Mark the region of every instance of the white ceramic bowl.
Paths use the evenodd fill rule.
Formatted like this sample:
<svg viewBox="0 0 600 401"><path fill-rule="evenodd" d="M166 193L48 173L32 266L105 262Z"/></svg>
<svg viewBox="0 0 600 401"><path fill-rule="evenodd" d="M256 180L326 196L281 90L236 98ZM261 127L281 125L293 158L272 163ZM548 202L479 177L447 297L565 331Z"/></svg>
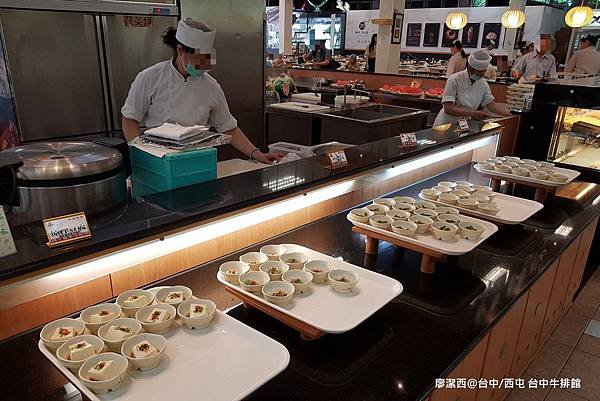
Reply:
<svg viewBox="0 0 600 401"><path fill-rule="evenodd" d="M442 193L438 199L439 201L447 204L456 205L460 197L453 193Z"/></svg>
<svg viewBox="0 0 600 401"><path fill-rule="evenodd" d="M407 220L416 224L417 228L416 233L423 234L427 233L429 230L433 221L432 219L426 216L416 215L416 214L412 216Z"/></svg>
<svg viewBox="0 0 600 401"><path fill-rule="evenodd" d="M242 262L246 263L250 267L250 271L258 271L260 265L270 259L269 257L263 253L259 252L248 252L248 253L241 255L239 259Z"/></svg>
<svg viewBox="0 0 600 401"><path fill-rule="evenodd" d="M493 172L495 164L500 164L499 162L485 161L483 162L478 163L480 168L484 170L492 170Z"/></svg>
<svg viewBox="0 0 600 401"><path fill-rule="evenodd" d="M484 213L495 215L499 212L499 208L496 204L489 202L491 203L483 203L478 205L478 210Z"/></svg>
<svg viewBox="0 0 600 401"><path fill-rule="evenodd" d="M533 171L537 170L538 168L536 164L524 164L519 166L522 168L524 168L530 171L530 172Z"/></svg>
<svg viewBox="0 0 600 401"><path fill-rule="evenodd" d="M557 173L550 173L548 179L550 180L549 181L557 183L565 183L568 181L568 177L565 175Z"/></svg>
<svg viewBox="0 0 600 401"><path fill-rule="evenodd" d="M498 160L497 158L491 158L487 160L484 162L489 163L495 166L495 165L502 164L502 160Z"/></svg>
<svg viewBox="0 0 600 401"><path fill-rule="evenodd" d="M378 204L388 206L386 207L391 208L397 202L392 198L378 198L373 200L373 204Z"/></svg>
<svg viewBox="0 0 600 401"><path fill-rule="evenodd" d="M329 272L333 269L333 268L329 262L324 260L312 260L305 265L304 270L312 274L314 283L323 283L327 282Z"/></svg>
<svg viewBox="0 0 600 401"><path fill-rule="evenodd" d="M71 371L77 372L78 370L87 358L80 360L75 361L70 359L70 346L80 342L85 341L93 346L95 351L94 355L100 353L104 351L105 345L103 341L96 336L92 335L82 335L70 339L64 342L56 351L56 355L60 362Z"/></svg>
<svg viewBox="0 0 600 401"><path fill-rule="evenodd" d="M521 160L520 157L512 156L505 156L505 158L509 161L513 162L517 162Z"/></svg>
<svg viewBox="0 0 600 401"><path fill-rule="evenodd" d="M362 223L368 224L369 220L374 214L374 212L366 208L357 208L359 209L354 209L350 211L349 216L350 220L351 220Z"/></svg>
<svg viewBox="0 0 600 401"><path fill-rule="evenodd" d="M488 196L480 194L474 193L468 197L470 198L468 199L473 199L478 201L480 203L487 203L491 200L490 199Z"/></svg>
<svg viewBox="0 0 600 401"><path fill-rule="evenodd" d="M473 186L459 185L458 185L455 190L454 192L459 191L465 192L471 194L469 193L473 193L475 190ZM455 194L456 196L456 193Z"/></svg>
<svg viewBox="0 0 600 401"><path fill-rule="evenodd" d="M458 215L450 214L442 214L444 215L439 215L437 216L437 220L442 222L449 223L454 225L458 225L462 220L462 217Z"/></svg>
<svg viewBox="0 0 600 401"><path fill-rule="evenodd" d="M538 164L539 167L544 168L554 168L555 166L555 164L551 162L543 161L539 161Z"/></svg>
<svg viewBox="0 0 600 401"><path fill-rule="evenodd" d="M260 294L263 285L271 280L270 279L269 275L263 271L250 271L240 275L239 282L240 286L245 290L254 293Z"/></svg>
<svg viewBox="0 0 600 401"><path fill-rule="evenodd" d="M396 204L401 203L403 203L414 204L416 200L414 198L406 196L398 196L393 198L396 202Z"/></svg>
<svg viewBox="0 0 600 401"><path fill-rule="evenodd" d="M437 221L432 223L431 228L434 238L444 241L449 241L455 238L455 236L458 231L458 226L453 224L441 221Z"/></svg>
<svg viewBox="0 0 600 401"><path fill-rule="evenodd" d="M555 174L557 173L553 167L547 167L541 166L543 167L538 167L538 171L542 171L547 173L550 174Z"/></svg>
<svg viewBox="0 0 600 401"><path fill-rule="evenodd" d="M206 328L212 320L216 311L216 305L212 300L192 298L181 303L177 309L177 315L188 329L198 329L198 330ZM196 317L190 317L190 308L192 304L202 304L206 309L207 315ZM251 273L244 273L247 274L252 274L263 273L261 272L255 272Z"/></svg>
<svg viewBox="0 0 600 401"><path fill-rule="evenodd" d="M266 255L267 255L268 259L271 260L279 260L279 257L287 252L287 250L284 246L280 245L270 244L272 245L266 245L260 248L260 252Z"/></svg>
<svg viewBox="0 0 600 401"><path fill-rule="evenodd" d="M96 335L100 327L107 323L120 317L122 312L121 308L118 304L114 303L103 303L101 304L95 305L87 308L82 311L80 315L80 318L84 323L86 327L92 334ZM104 322L96 323L91 323L90 320L91 315L97 314L102 312L105 311L113 315L110 319Z"/></svg>
<svg viewBox="0 0 600 401"><path fill-rule="evenodd" d="M171 304L158 304L142 307L136 314L136 318L141 324L144 330L144 331L155 334L163 334L169 331L174 321L177 314L175 307ZM150 315L155 308L165 310L168 314L168 318L162 322L154 323L150 323L146 322L147 317Z"/></svg>
<svg viewBox="0 0 600 401"><path fill-rule="evenodd" d="M434 219L436 218L438 214L436 210L423 208L421 208L417 210L416 209L415 214L428 217L432 219Z"/></svg>
<svg viewBox="0 0 600 401"><path fill-rule="evenodd" d="M502 165L506 167L510 167L511 169L516 168L518 168L519 164L515 162L507 161L508 162L504 162Z"/></svg>
<svg viewBox="0 0 600 401"><path fill-rule="evenodd" d="M159 364L166 348L167 344L166 338L161 335L156 334L142 333L128 339L122 344L121 354L127 358L133 369L143 371L147 371L156 368ZM155 347L157 351L156 355L142 358L135 358L132 353L133 347L144 340L147 341Z"/></svg>
<svg viewBox="0 0 600 401"><path fill-rule="evenodd" d="M289 266L281 261L271 261L271 260L262 264L259 268L259 270L268 274L270 278L270 281L280 281L283 273L289 270Z"/></svg>
<svg viewBox="0 0 600 401"><path fill-rule="evenodd" d="M521 161L526 165L532 165L537 166L537 161L530 159L522 159Z"/></svg>
<svg viewBox="0 0 600 401"><path fill-rule="evenodd" d="M499 164L501 165L495 165L494 170L498 172L505 173L510 173L511 171L511 167L503 164Z"/></svg>
<svg viewBox="0 0 600 401"><path fill-rule="evenodd" d="M512 174L525 177L529 176L530 172L528 169L521 167L514 167L516 168L512 168Z"/></svg>
<svg viewBox="0 0 600 401"><path fill-rule="evenodd" d="M490 200L495 198L496 194L496 193L492 191L482 190L478 190L474 193L477 195L482 195L488 197Z"/></svg>
<svg viewBox="0 0 600 401"><path fill-rule="evenodd" d="M244 273L249 272L250 268L246 263L238 261L229 261L224 263L220 266L219 270L224 279L230 283L238 285L239 281L239 276Z"/></svg>
<svg viewBox="0 0 600 401"><path fill-rule="evenodd" d="M290 270L297 269L303 269L304 265L308 262L309 258L306 254L299 252L289 252L279 257L280 261L288 265Z"/></svg>
<svg viewBox="0 0 600 401"><path fill-rule="evenodd" d="M395 210L399 210L404 211L411 213L414 212L415 208L414 204L406 203L397 203L397 204L393 206L394 211Z"/></svg>
<svg viewBox="0 0 600 401"><path fill-rule="evenodd" d="M458 185L454 182L448 181L442 181L437 183L438 186L442 186L450 188L454 188Z"/></svg>
<svg viewBox="0 0 600 401"><path fill-rule="evenodd" d="M461 198L468 198L468 197L470 194L470 192L459 190L455 190L451 193Z"/></svg>
<svg viewBox="0 0 600 401"><path fill-rule="evenodd" d="M409 237L414 236L418 227L416 223L410 221L404 220L397 220L392 223L391 228L394 233Z"/></svg>
<svg viewBox="0 0 600 401"><path fill-rule="evenodd" d="M191 299L193 294L191 289L185 286L180 285L176 285L169 288L159 290L156 294L156 299L158 303L163 303L172 305L176 308L180 304L186 300ZM176 292L183 292L183 299L179 298L169 299L168 298L170 292Z"/></svg>
<svg viewBox="0 0 600 401"><path fill-rule="evenodd" d="M83 384L96 394L106 394L107 392L116 390L126 376L128 368L128 359L119 354L111 352L104 353L101 353L89 358L83 363L78 372L78 375ZM115 368L115 374L109 380L100 381L90 380L88 372L94 365L101 361L112 361Z"/></svg>
<svg viewBox="0 0 600 401"><path fill-rule="evenodd" d="M306 288L313 280L313 274L305 270L289 270L282 275L282 281L291 284L295 287L295 294L302 293Z"/></svg>
<svg viewBox="0 0 600 401"><path fill-rule="evenodd" d="M263 286L262 291L264 298L268 301L280 306L284 306L288 304L291 300L295 292L295 288L292 284L281 281L271 281ZM277 293L281 293L285 295L273 295Z"/></svg>
<svg viewBox="0 0 600 401"><path fill-rule="evenodd" d="M481 236L485 230L484 227L479 224L472 222L468 221L464 221L459 224L459 232L462 237L469 240L478 240Z"/></svg>
<svg viewBox="0 0 600 401"><path fill-rule="evenodd" d="M379 204L372 204L365 207L376 215L385 215L385 213L391 209L388 206Z"/></svg>
<svg viewBox="0 0 600 401"><path fill-rule="evenodd" d="M531 171L530 174L531 177L540 180L547 180L549 175L545 172L540 170L534 170L536 171Z"/></svg>
<svg viewBox="0 0 600 401"><path fill-rule="evenodd" d="M436 209L436 205L434 203L427 201L416 201L414 207L415 205L415 212L417 209L424 208L435 210Z"/></svg>
<svg viewBox="0 0 600 401"><path fill-rule="evenodd" d="M441 206L436 208L436 212L438 212L438 216L441 215L445 214L458 215L460 211L452 207Z"/></svg>
<svg viewBox="0 0 600 401"><path fill-rule="evenodd" d="M473 209L477 209L479 203L477 200L468 198L463 198L458 201L458 205L465 208L475 210Z"/></svg>
<svg viewBox="0 0 600 401"><path fill-rule="evenodd" d="M473 187L473 184L471 182L467 181L456 181L457 187L460 186L462 186Z"/></svg>
<svg viewBox="0 0 600 401"><path fill-rule="evenodd" d="M407 211L393 209L387 212L386 215L394 220L406 220L410 217L411 213Z"/></svg>
<svg viewBox="0 0 600 401"><path fill-rule="evenodd" d="M135 317L135 313L142 307L128 307L123 305L123 302L127 300L131 296L145 296L147 301L143 306L150 305L154 302L155 298L155 294L151 291L139 289L134 289L123 292L116 299L116 303L121 306L122 312L125 317Z"/></svg>
<svg viewBox="0 0 600 401"><path fill-rule="evenodd" d="M441 193L441 191L434 189L423 189L420 193L424 198L432 200L436 200Z"/></svg>
<svg viewBox="0 0 600 401"><path fill-rule="evenodd" d="M120 352L121 346L126 339L118 340L117 341L109 339L107 336L108 331L114 326L124 326L128 327L131 331L131 336L139 334L142 330L141 323L137 320L133 318L120 318L101 326L98 330L98 336L103 340L109 351L116 352Z"/></svg>
<svg viewBox="0 0 600 401"><path fill-rule="evenodd" d="M334 290L341 293L347 293L352 291L356 286L360 278L359 274L355 272L346 270L338 269L333 269L329 274L329 279Z"/></svg>
<svg viewBox="0 0 600 401"><path fill-rule="evenodd" d="M481 185L475 185L472 187L476 190L474 191L484 191L493 192L493 188L489 186Z"/></svg>
<svg viewBox="0 0 600 401"><path fill-rule="evenodd" d="M374 227L387 230L391 228L391 223L395 220L389 216L385 216L377 215L370 218L369 224Z"/></svg>
<svg viewBox="0 0 600 401"><path fill-rule="evenodd" d="M63 340L51 340L51 338L57 328L64 327L73 327L73 337L75 337L84 334L85 329L85 325L83 321L79 319L66 318L62 318L57 320L50 322L44 326L40 332L40 338L43 342L49 349L54 350L58 349L64 342L72 337L66 338Z"/></svg>
<svg viewBox="0 0 600 401"><path fill-rule="evenodd" d="M446 193L451 192L453 188L445 186L443 186L437 185L439 186L435 186L432 188L431 189L439 191L442 194Z"/></svg>

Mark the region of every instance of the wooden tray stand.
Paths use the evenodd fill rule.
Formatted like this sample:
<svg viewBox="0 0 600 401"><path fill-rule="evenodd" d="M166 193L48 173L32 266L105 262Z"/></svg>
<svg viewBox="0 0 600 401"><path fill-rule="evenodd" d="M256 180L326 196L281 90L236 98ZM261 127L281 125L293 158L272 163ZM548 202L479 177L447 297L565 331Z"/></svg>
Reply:
<svg viewBox="0 0 600 401"><path fill-rule="evenodd" d="M377 255L380 240L390 243L403 248L415 251L422 254L420 269L422 273L432 274L435 273L436 267L436 263L439 261L446 261L447 255L436 251L389 236L368 230L360 227L354 226L351 231L367 236L367 239L365 252L369 255Z"/></svg>
<svg viewBox="0 0 600 401"><path fill-rule="evenodd" d="M225 285L225 290L229 293L243 301L245 307L252 307L278 320L284 324L296 330L300 333L302 339L307 340L316 340L323 336L326 333L318 329L290 316L272 308L270 306L252 298L241 290L234 289Z"/></svg>

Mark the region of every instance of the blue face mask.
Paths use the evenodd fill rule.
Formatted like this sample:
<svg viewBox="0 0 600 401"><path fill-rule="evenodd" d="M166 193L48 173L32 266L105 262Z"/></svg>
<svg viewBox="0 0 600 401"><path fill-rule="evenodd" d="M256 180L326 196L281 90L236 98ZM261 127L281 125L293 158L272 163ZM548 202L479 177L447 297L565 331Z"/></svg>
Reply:
<svg viewBox="0 0 600 401"><path fill-rule="evenodd" d="M190 76L195 77L199 77L205 74L206 70L198 69L191 62L190 64L189 58L185 67L185 70Z"/></svg>
<svg viewBox="0 0 600 401"><path fill-rule="evenodd" d="M469 76L471 80L475 82L483 78L483 77L478 75L474 73L469 73Z"/></svg>

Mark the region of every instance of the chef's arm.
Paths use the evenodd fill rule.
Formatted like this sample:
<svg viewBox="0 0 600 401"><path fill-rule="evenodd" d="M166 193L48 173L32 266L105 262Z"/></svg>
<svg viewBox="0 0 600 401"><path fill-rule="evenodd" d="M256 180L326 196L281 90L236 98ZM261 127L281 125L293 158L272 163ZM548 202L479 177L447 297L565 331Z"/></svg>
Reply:
<svg viewBox="0 0 600 401"><path fill-rule="evenodd" d="M494 101L486 105L486 108L493 113L498 115L505 116L511 116L510 112L507 108L500 104Z"/></svg>
<svg viewBox="0 0 600 401"><path fill-rule="evenodd" d="M263 153L250 141L239 127L233 129L224 133L232 136L231 145L233 146L239 151L248 157L265 164L270 164L280 159L283 155L271 153Z"/></svg>
<svg viewBox="0 0 600 401"><path fill-rule="evenodd" d="M455 103L451 102L444 102L443 105L444 111L445 113L455 117L470 117L474 119L480 120L484 118L485 116L483 112L475 110L475 111L459 105Z"/></svg>
<svg viewBox="0 0 600 401"><path fill-rule="evenodd" d="M139 122L133 119L125 118L127 117L122 117L122 127L125 138L128 142L129 142L134 139L139 135Z"/></svg>

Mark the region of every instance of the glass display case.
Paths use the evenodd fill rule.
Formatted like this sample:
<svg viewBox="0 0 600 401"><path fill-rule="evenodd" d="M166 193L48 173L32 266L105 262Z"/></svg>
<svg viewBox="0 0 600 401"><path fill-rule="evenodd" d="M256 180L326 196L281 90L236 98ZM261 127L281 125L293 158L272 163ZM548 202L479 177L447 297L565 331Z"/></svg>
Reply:
<svg viewBox="0 0 600 401"><path fill-rule="evenodd" d="M562 106L557 109L556 122L548 153L548 160L568 166L581 167L596 171L600 171L600 110Z"/></svg>

